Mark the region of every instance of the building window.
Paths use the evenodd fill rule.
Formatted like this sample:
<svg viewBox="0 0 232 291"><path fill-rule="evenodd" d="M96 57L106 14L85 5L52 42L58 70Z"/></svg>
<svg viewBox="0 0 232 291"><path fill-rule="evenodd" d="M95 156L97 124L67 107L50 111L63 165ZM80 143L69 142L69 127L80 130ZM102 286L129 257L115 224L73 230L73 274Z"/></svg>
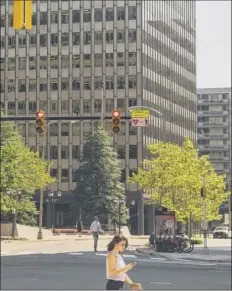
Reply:
<svg viewBox="0 0 232 291"><path fill-rule="evenodd" d="M50 159L55 159L55 161L58 157L58 147L56 146L50 146Z"/></svg>
<svg viewBox="0 0 232 291"><path fill-rule="evenodd" d="M58 113L57 102L58 101L51 101L51 114L57 114Z"/></svg>
<svg viewBox="0 0 232 291"><path fill-rule="evenodd" d="M15 36L9 36L8 39L8 48L15 48ZM2 48L6 47L5 46L5 37L0 39L3 40L2 42L1 40ZM3 41L4 41L4 45L3 46Z"/></svg>
<svg viewBox="0 0 232 291"><path fill-rule="evenodd" d="M137 42L136 41L136 30L129 30L128 35L128 39L129 43Z"/></svg>
<svg viewBox="0 0 232 291"><path fill-rule="evenodd" d="M76 145L73 145L72 148L72 158L75 159L79 159L80 155L80 147Z"/></svg>
<svg viewBox="0 0 232 291"><path fill-rule="evenodd" d="M29 109L29 113L35 113L37 109L36 102L34 101L30 102L29 103L29 107L28 105Z"/></svg>
<svg viewBox="0 0 232 291"><path fill-rule="evenodd" d="M73 123L72 126L72 135L75 136L80 136L80 123Z"/></svg>
<svg viewBox="0 0 232 291"><path fill-rule="evenodd" d="M20 35L19 36L19 46L20 48L24 48L26 45L26 36Z"/></svg>
<svg viewBox="0 0 232 291"><path fill-rule="evenodd" d="M89 54L84 54L84 67L91 67L91 55Z"/></svg>
<svg viewBox="0 0 232 291"><path fill-rule="evenodd" d="M114 88L114 80L113 76L106 76L106 89L109 90L113 90Z"/></svg>
<svg viewBox="0 0 232 291"><path fill-rule="evenodd" d="M4 82L1 82L0 85L0 93L4 93L5 91L5 89Z"/></svg>
<svg viewBox="0 0 232 291"><path fill-rule="evenodd" d="M29 57L29 69L32 70L36 69L36 57Z"/></svg>
<svg viewBox="0 0 232 291"><path fill-rule="evenodd" d="M96 31L95 34L95 44L101 44L102 42L102 32L100 32Z"/></svg>
<svg viewBox="0 0 232 291"><path fill-rule="evenodd" d="M47 25L48 21L48 17L46 16L48 16L47 12L40 12L40 25Z"/></svg>
<svg viewBox="0 0 232 291"><path fill-rule="evenodd" d="M129 135L137 135L137 127L135 127L131 125L131 121L129 121Z"/></svg>
<svg viewBox="0 0 232 291"><path fill-rule="evenodd" d="M118 43L122 43L125 42L125 32L123 31L117 31L117 41Z"/></svg>
<svg viewBox="0 0 232 291"><path fill-rule="evenodd" d="M91 10L84 10L84 22L91 22Z"/></svg>
<svg viewBox="0 0 232 291"><path fill-rule="evenodd" d="M16 83L15 80L8 79L8 93L15 92Z"/></svg>
<svg viewBox="0 0 232 291"><path fill-rule="evenodd" d="M61 83L61 90L63 91L67 91L69 88L69 79L67 78L62 78Z"/></svg>
<svg viewBox="0 0 232 291"><path fill-rule="evenodd" d="M58 56L51 56L51 60L50 58L51 62L50 60L51 69L58 69Z"/></svg>
<svg viewBox="0 0 232 291"><path fill-rule="evenodd" d="M95 77L95 90L99 90L102 89L103 83L102 77Z"/></svg>
<svg viewBox="0 0 232 291"><path fill-rule="evenodd" d="M62 182L67 182L69 177L69 170L67 169L62 169L61 174L62 178Z"/></svg>
<svg viewBox="0 0 232 291"><path fill-rule="evenodd" d="M47 109L47 100L41 100L39 103L39 107L40 109L46 111L44 112L48 112Z"/></svg>
<svg viewBox="0 0 232 291"><path fill-rule="evenodd" d="M58 34L56 33L52 33L51 36L51 45L53 46L57 46L58 44Z"/></svg>
<svg viewBox="0 0 232 291"><path fill-rule="evenodd" d="M22 80L22 79L18 81L18 92L26 92L26 90L25 79Z"/></svg>
<svg viewBox="0 0 232 291"><path fill-rule="evenodd" d="M21 114L25 114L26 112L26 105L25 101L22 101L18 102L18 113Z"/></svg>
<svg viewBox="0 0 232 291"><path fill-rule="evenodd" d="M137 145L129 145L129 159L137 159Z"/></svg>
<svg viewBox="0 0 232 291"><path fill-rule="evenodd" d="M68 24L69 22L69 11L62 11L61 20L62 20L62 24Z"/></svg>
<svg viewBox="0 0 232 291"><path fill-rule="evenodd" d="M47 69L47 56L41 56L40 59L40 69Z"/></svg>
<svg viewBox="0 0 232 291"><path fill-rule="evenodd" d="M83 136L85 139L88 138L91 133L91 123L89 122L84 122L83 125Z"/></svg>
<svg viewBox="0 0 232 291"><path fill-rule="evenodd" d="M67 100L63 100L61 104L61 112L64 113L68 113L69 111L69 101Z"/></svg>
<svg viewBox="0 0 232 291"><path fill-rule="evenodd" d="M69 123L62 123L61 126L61 136L69 136Z"/></svg>
<svg viewBox="0 0 232 291"><path fill-rule="evenodd" d="M58 83L57 79L51 79L51 88L50 86L51 90L52 91L57 91L58 89Z"/></svg>
<svg viewBox="0 0 232 291"><path fill-rule="evenodd" d="M114 108L114 100L112 99L106 99L106 112L111 112Z"/></svg>
<svg viewBox="0 0 232 291"><path fill-rule="evenodd" d="M137 104L137 99L136 98L132 98L128 100L128 107L136 106Z"/></svg>
<svg viewBox="0 0 232 291"><path fill-rule="evenodd" d="M114 38L114 32L112 31L106 31L106 42L109 43L113 44Z"/></svg>
<svg viewBox="0 0 232 291"><path fill-rule="evenodd" d="M51 169L50 175L53 177L56 177L57 179L58 175L58 169Z"/></svg>
<svg viewBox="0 0 232 291"><path fill-rule="evenodd" d="M125 20L125 8L123 7L118 7L117 10L117 19L118 21Z"/></svg>
<svg viewBox="0 0 232 291"><path fill-rule="evenodd" d="M72 62L72 67L75 68L80 68L80 55L73 55Z"/></svg>
<svg viewBox="0 0 232 291"><path fill-rule="evenodd" d="M8 70L10 71L14 71L16 67L15 58L9 58L8 61Z"/></svg>
<svg viewBox="0 0 232 291"><path fill-rule="evenodd" d="M101 100L97 100L97 98L94 102L94 112L97 113L101 112L102 108L101 110L102 102Z"/></svg>
<svg viewBox="0 0 232 291"><path fill-rule="evenodd" d="M84 44L87 45L91 44L91 32L84 32Z"/></svg>
<svg viewBox="0 0 232 291"><path fill-rule="evenodd" d="M47 90L47 79L40 79L40 92L46 92Z"/></svg>
<svg viewBox="0 0 232 291"><path fill-rule="evenodd" d="M37 42L37 38L36 35L30 35L29 38L29 43L31 47L35 47Z"/></svg>
<svg viewBox="0 0 232 291"><path fill-rule="evenodd" d="M83 100L83 107L84 113L91 113L91 108L92 110L91 106L92 108L91 100Z"/></svg>
<svg viewBox="0 0 232 291"><path fill-rule="evenodd" d="M72 13L72 19L73 23L79 23L80 21L80 11L78 10L73 10Z"/></svg>
<svg viewBox="0 0 232 291"><path fill-rule="evenodd" d="M68 159L69 157L69 146L61 146L61 159Z"/></svg>
<svg viewBox="0 0 232 291"><path fill-rule="evenodd" d="M120 52L121 53L117 53L117 66L124 66L125 64L125 60L124 53Z"/></svg>
<svg viewBox="0 0 232 291"><path fill-rule="evenodd" d="M16 114L16 106L15 102L8 102L8 113L7 111L8 115L12 115ZM35 129L35 126L34 127Z"/></svg>
<svg viewBox="0 0 232 291"><path fill-rule="evenodd" d="M45 34L43 35L42 33L40 36L40 46L43 47L47 47L48 39L47 35L48 36L49 35Z"/></svg>
<svg viewBox="0 0 232 291"><path fill-rule="evenodd" d="M80 111L80 101L78 100L72 100L72 113L74 113L78 115Z"/></svg>
<svg viewBox="0 0 232 291"><path fill-rule="evenodd" d="M128 55L128 60L129 66L135 66L136 64L136 52L129 52Z"/></svg>
<svg viewBox="0 0 232 291"><path fill-rule="evenodd" d="M5 15L1 15L0 22L0 27L3 27L1 28L5 27Z"/></svg>
<svg viewBox="0 0 232 291"><path fill-rule="evenodd" d="M80 80L76 78L74 78L72 82L72 89L76 91L79 91L80 89Z"/></svg>
<svg viewBox="0 0 232 291"><path fill-rule="evenodd" d="M120 89L125 89L125 76L118 76L117 84L117 88Z"/></svg>
<svg viewBox="0 0 232 291"><path fill-rule="evenodd" d="M58 24L58 12L51 12L51 24Z"/></svg>
<svg viewBox="0 0 232 291"><path fill-rule="evenodd" d="M129 6L128 9L128 20L136 20L137 16L137 7L135 6Z"/></svg>
<svg viewBox="0 0 232 291"><path fill-rule="evenodd" d="M26 68L26 58L24 57L19 57L19 70L25 70Z"/></svg>
<svg viewBox="0 0 232 291"><path fill-rule="evenodd" d="M136 89L136 75L134 76L129 76L129 84L128 85L130 89Z"/></svg>
<svg viewBox="0 0 232 291"><path fill-rule="evenodd" d="M95 58L94 59L95 63L95 67L102 67L103 63L103 61L102 54L95 54Z"/></svg>
<svg viewBox="0 0 232 291"><path fill-rule="evenodd" d="M68 46L69 44L69 33L62 33L62 46Z"/></svg>
<svg viewBox="0 0 232 291"><path fill-rule="evenodd" d="M125 151L125 145L119 145L118 148L118 158L121 159L125 159L126 154Z"/></svg>
<svg viewBox="0 0 232 291"><path fill-rule="evenodd" d="M36 79L30 79L29 82L29 92L36 92L37 82L36 84Z"/></svg>
<svg viewBox="0 0 232 291"><path fill-rule="evenodd" d="M121 183L125 183L126 179L126 169L121 169L121 180L120 178Z"/></svg>
<svg viewBox="0 0 232 291"><path fill-rule="evenodd" d="M95 7L95 22L101 22L102 20L102 9L96 9Z"/></svg>
<svg viewBox="0 0 232 291"><path fill-rule="evenodd" d="M77 32L73 32L72 37L73 46L74 45L79 45L80 43L80 34Z"/></svg>
<svg viewBox="0 0 232 291"><path fill-rule="evenodd" d="M84 90L91 90L91 79L88 77L84 77Z"/></svg>
<svg viewBox="0 0 232 291"><path fill-rule="evenodd" d="M106 66L109 67L113 66L114 64L114 60L113 53L106 53Z"/></svg>
<svg viewBox="0 0 232 291"><path fill-rule="evenodd" d="M5 48L6 38L5 37L1 37L1 48ZM10 37L8 37L8 45L10 48L10 43L9 45L10 41Z"/></svg>
<svg viewBox="0 0 232 291"><path fill-rule="evenodd" d="M69 56L67 55L62 55L61 58L61 67L64 68L68 68L69 66Z"/></svg>
<svg viewBox="0 0 232 291"><path fill-rule="evenodd" d="M114 21L114 12L113 8L107 8L106 11L106 16L105 14L106 18L105 20L108 21Z"/></svg>
<svg viewBox="0 0 232 291"><path fill-rule="evenodd" d="M122 111L125 111L125 98L121 99L122 98L118 98L117 101L117 108Z"/></svg>
<svg viewBox="0 0 232 291"><path fill-rule="evenodd" d="M2 58L0 60L0 70L3 71L4 71L5 67L5 60L6 59Z"/></svg>
<svg viewBox="0 0 232 291"><path fill-rule="evenodd" d="M58 136L58 124L56 123L54 123L50 125L50 135L53 136Z"/></svg>

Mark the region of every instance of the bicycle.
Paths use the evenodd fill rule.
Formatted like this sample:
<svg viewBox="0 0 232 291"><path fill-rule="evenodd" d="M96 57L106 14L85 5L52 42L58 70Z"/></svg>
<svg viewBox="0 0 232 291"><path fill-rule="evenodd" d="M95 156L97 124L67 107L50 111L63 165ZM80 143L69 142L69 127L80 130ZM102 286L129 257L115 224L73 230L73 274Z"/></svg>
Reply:
<svg viewBox="0 0 232 291"><path fill-rule="evenodd" d="M189 240L191 239L186 238L182 235L178 236L175 237L177 238L176 245L176 251L180 253L182 252L185 253L189 253L193 251L194 249L194 245L193 241Z"/></svg>

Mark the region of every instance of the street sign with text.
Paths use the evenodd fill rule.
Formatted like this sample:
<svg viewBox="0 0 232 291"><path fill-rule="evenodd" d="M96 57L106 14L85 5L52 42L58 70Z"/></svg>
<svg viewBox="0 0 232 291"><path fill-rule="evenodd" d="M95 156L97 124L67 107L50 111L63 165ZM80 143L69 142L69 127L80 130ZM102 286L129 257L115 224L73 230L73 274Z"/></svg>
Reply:
<svg viewBox="0 0 232 291"><path fill-rule="evenodd" d="M144 118L148 119L150 114L150 111L148 110L144 110L132 109L131 112L131 118L133 119L137 119L139 118L146 119Z"/></svg>
<svg viewBox="0 0 232 291"><path fill-rule="evenodd" d="M148 119L144 118L133 118L131 122L131 125L135 127L144 127L149 126Z"/></svg>

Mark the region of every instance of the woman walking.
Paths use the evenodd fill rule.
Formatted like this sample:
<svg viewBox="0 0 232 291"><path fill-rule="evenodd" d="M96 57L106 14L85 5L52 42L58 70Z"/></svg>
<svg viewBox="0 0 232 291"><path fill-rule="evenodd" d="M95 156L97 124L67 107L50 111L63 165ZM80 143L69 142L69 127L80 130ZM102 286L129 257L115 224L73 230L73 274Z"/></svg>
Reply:
<svg viewBox="0 0 232 291"><path fill-rule="evenodd" d="M127 274L126 273L134 267L135 267L136 263L131 263L127 265L125 263L121 254L122 253L123 253L128 246L128 241L125 237L120 235L116 235L108 245L108 251L109 251L106 262L106 273L107 279L106 290L122 290L125 282L129 285L129 288L133 286L134 287L137 285L137 290L141 289L141 285L140 284L134 284Z"/></svg>

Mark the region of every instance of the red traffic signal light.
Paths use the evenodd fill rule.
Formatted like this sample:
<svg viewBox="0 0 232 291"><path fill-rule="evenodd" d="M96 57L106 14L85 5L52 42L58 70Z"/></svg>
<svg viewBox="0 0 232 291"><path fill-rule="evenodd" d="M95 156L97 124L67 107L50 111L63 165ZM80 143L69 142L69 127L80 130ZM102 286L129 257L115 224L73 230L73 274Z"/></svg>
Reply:
<svg viewBox="0 0 232 291"><path fill-rule="evenodd" d="M120 111L116 109L117 110L113 110L112 113L112 129L113 133L118 134L120 131Z"/></svg>
<svg viewBox="0 0 232 291"><path fill-rule="evenodd" d="M36 131L39 135L43 135L45 130L45 115L44 111L38 110L36 113Z"/></svg>

